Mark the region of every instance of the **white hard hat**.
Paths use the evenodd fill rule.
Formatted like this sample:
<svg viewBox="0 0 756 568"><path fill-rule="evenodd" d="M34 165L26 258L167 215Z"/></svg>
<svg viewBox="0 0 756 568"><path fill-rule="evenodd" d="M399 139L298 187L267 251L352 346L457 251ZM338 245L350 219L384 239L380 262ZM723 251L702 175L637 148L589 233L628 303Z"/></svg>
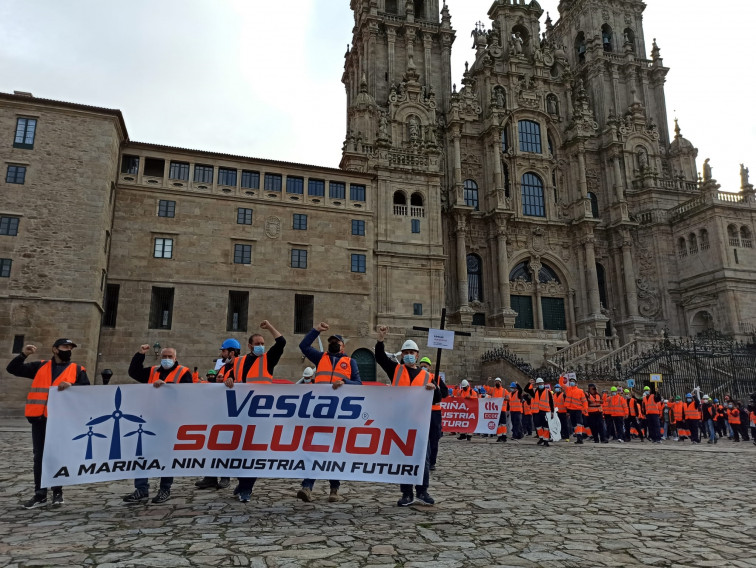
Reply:
<svg viewBox="0 0 756 568"><path fill-rule="evenodd" d="M304 369L303 374L302 376L308 378L306 377L311 377L314 375L314 371L313 368L309 367L308 367Z"/></svg>
<svg viewBox="0 0 756 568"><path fill-rule="evenodd" d="M536 384L540 384L545 382L544 381L542 378L538 377L536 380Z"/></svg>
<svg viewBox="0 0 756 568"><path fill-rule="evenodd" d="M461 387L464 388L469 387L469 382L466 380L462 380L460 384Z"/></svg>
<svg viewBox="0 0 756 568"><path fill-rule="evenodd" d="M709 395L704 395L703 398L704 400L708 400L710 399Z"/></svg>
<svg viewBox="0 0 756 568"><path fill-rule="evenodd" d="M406 350L410 350L419 351L417 344L412 340L408 340L403 343L401 350L403 351Z"/></svg>
<svg viewBox="0 0 756 568"><path fill-rule="evenodd" d="M501 378L499 377L497 377L493 380L495 380L495 382L501 382Z"/></svg>

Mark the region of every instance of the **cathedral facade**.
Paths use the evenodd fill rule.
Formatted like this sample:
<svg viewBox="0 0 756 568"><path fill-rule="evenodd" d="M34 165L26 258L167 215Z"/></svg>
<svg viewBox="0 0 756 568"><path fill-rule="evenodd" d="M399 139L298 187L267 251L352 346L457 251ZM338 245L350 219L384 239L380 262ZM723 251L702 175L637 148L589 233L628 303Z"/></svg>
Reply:
<svg viewBox="0 0 756 568"><path fill-rule="evenodd" d="M473 51L460 85L452 84L451 51L456 37L448 7L435 0L351 0L356 23L342 78L347 94L347 128L339 170L130 141L121 111L41 99L22 93L0 95L0 150L5 170L0 201L0 344L8 358L29 341L45 347L64 335L80 343L79 358L94 374L112 367L117 381L125 381L129 360L140 344L177 347L182 364L207 369L228 335L244 341L266 318L290 340L279 368L282 377L297 378L305 364L296 346L312 325L324 320L344 336L366 379L382 379L371 354L375 325L389 325L391 346L424 334L413 327L436 327L445 308L449 327L472 334L459 340L442 365L453 383L461 377L479 378L483 353L502 346L533 364L565 369L581 361L624 360L665 329L672 336L694 335L710 328L743 339L756 331L756 254L753 248L756 196L743 165L741 189L721 191L706 160L698 174L697 150L667 118L664 88L667 71L658 46L644 37L641 0L561 0L559 21L540 24L543 11L535 0L495 0L488 13L489 20L472 31ZM16 387L19 399L27 386L23 380Z"/></svg>

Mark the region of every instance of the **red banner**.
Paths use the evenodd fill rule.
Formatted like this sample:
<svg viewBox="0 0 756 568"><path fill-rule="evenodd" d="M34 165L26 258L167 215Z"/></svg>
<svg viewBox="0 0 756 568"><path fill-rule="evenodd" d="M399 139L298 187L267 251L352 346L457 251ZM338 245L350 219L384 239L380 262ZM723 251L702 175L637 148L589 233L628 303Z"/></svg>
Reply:
<svg viewBox="0 0 756 568"><path fill-rule="evenodd" d="M496 433L503 399L485 398L472 399L468 398L448 398L441 401L442 411L442 428L444 432L466 433L480 433L491 434Z"/></svg>

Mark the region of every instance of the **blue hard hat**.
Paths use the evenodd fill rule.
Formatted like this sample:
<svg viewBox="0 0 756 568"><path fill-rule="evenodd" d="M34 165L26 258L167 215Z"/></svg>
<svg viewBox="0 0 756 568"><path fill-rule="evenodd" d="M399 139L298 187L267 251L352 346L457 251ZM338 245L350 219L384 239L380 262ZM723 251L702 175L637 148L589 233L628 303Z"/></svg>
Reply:
<svg viewBox="0 0 756 568"><path fill-rule="evenodd" d="M687 393L686 396L686 398L692 398L692 394L691 393Z"/></svg>
<svg viewBox="0 0 756 568"><path fill-rule="evenodd" d="M718 401L720 400L715 398L714 401L716 403L720 402Z"/></svg>
<svg viewBox="0 0 756 568"><path fill-rule="evenodd" d="M510 388L516 388L517 386L516 382L512 382L511 384L510 382Z"/></svg>
<svg viewBox="0 0 756 568"><path fill-rule="evenodd" d="M235 339L231 338L229 338L222 343L221 349L234 349L241 350L241 346L239 341Z"/></svg>

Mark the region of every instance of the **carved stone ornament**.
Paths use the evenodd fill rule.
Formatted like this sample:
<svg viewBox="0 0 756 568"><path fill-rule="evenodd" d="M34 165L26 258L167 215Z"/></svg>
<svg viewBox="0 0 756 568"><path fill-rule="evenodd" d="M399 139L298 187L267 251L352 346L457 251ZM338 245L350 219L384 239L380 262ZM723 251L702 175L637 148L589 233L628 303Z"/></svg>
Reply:
<svg viewBox="0 0 756 568"><path fill-rule="evenodd" d="M546 247L546 243L545 232L543 228L539 227L533 229L532 236L532 250L538 253L544 252Z"/></svg>
<svg viewBox="0 0 756 568"><path fill-rule="evenodd" d="M652 319L659 315L661 308L661 302L657 288L653 284L647 277L641 277L636 280L638 292L638 305L640 314L644 317Z"/></svg>
<svg viewBox="0 0 756 568"><path fill-rule="evenodd" d="M681 306L686 306L710 304L716 301L716 294L697 294L697 295L685 298L681 302Z"/></svg>
<svg viewBox="0 0 756 568"><path fill-rule="evenodd" d="M276 239L280 237L281 231L281 218L274 216L268 216L265 221L265 232L266 236L272 239Z"/></svg>

